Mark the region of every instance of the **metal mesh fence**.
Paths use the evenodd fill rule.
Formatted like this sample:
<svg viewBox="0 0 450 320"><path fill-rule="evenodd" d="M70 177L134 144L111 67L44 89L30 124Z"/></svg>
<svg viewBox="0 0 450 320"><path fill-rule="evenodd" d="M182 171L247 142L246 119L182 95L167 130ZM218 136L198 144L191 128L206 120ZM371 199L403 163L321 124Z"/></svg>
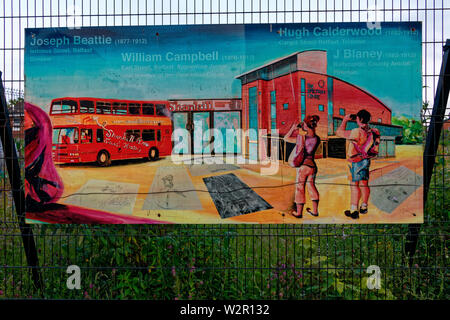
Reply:
<svg viewBox="0 0 450 320"><path fill-rule="evenodd" d="M449 298L448 260L449 212L448 189L448 129L442 136L424 215L425 223L421 226L417 247L411 263L405 249L408 242L408 225L157 225L143 226L32 225L43 279L43 288L35 288L26 261L3 156L1 160L0 269L0 298L116 299L124 298L177 299L286 299L444 299ZM366 0L302 1L189 1L185 0L167 1L50 0L46 1L26 0L13 1L3 0L0 6L0 24L4 30L0 35L0 64L14 128L17 132L15 144L23 150L23 136L17 126L23 120L21 106L24 84L23 55L25 27L62 27L75 23L87 26L238 23L385 21L423 21L423 119L426 124L429 120L442 57L442 47L446 38L450 38L450 3L446 0L370 1ZM82 290L68 290L66 286L67 275L66 270L69 265L79 265L82 273ZM380 290L369 290L366 285L367 269L372 264L381 268L382 285Z"/></svg>

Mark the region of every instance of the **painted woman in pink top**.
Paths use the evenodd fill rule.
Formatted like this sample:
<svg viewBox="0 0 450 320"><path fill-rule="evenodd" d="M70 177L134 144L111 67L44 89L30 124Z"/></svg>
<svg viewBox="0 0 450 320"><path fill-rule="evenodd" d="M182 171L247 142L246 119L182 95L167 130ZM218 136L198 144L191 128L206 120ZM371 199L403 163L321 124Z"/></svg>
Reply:
<svg viewBox="0 0 450 320"><path fill-rule="evenodd" d="M319 115L308 115L302 123L295 121L288 133L285 136L284 140L292 143L296 143L296 147L304 148L304 158L302 164L297 169L296 183L295 196L296 210L291 213L295 218L302 218L303 208L306 201L305 192L305 186L307 186L309 194L313 204L313 211L309 208L306 209L309 214L316 217L318 216L319 193L316 187L315 182L317 171L317 166L314 159L315 153L320 143L320 138L316 133L317 124L320 119ZM291 137L292 133L297 129L298 131L297 138ZM303 130L306 134L303 139L300 130Z"/></svg>

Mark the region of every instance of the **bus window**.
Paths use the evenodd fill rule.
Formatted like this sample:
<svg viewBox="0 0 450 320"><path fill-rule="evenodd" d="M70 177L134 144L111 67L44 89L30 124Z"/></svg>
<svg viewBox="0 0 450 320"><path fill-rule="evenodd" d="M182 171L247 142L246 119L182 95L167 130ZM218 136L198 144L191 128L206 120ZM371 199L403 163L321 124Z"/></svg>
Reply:
<svg viewBox="0 0 450 320"><path fill-rule="evenodd" d="M115 102L114 104L113 102L113 106L112 110L113 114L122 115L126 115L127 113L127 104L125 103L121 103Z"/></svg>
<svg viewBox="0 0 450 320"><path fill-rule="evenodd" d="M157 130L157 141L161 141L161 130Z"/></svg>
<svg viewBox="0 0 450 320"><path fill-rule="evenodd" d="M71 100L62 100L57 101L54 101L52 104L51 114L65 114L76 113L78 108L78 106L77 101Z"/></svg>
<svg viewBox="0 0 450 320"><path fill-rule="evenodd" d="M142 106L142 113L145 115L154 115L155 113L154 108L154 104L152 104L144 103Z"/></svg>
<svg viewBox="0 0 450 320"><path fill-rule="evenodd" d="M81 136L81 143L91 143L92 141L92 129L82 129L80 130Z"/></svg>
<svg viewBox="0 0 450 320"><path fill-rule="evenodd" d="M104 141L104 133L103 129L97 129L96 132L96 142L101 143Z"/></svg>
<svg viewBox="0 0 450 320"><path fill-rule="evenodd" d="M167 115L166 110L166 105L164 104L156 104L156 115L161 116L165 116Z"/></svg>
<svg viewBox="0 0 450 320"><path fill-rule="evenodd" d="M78 143L78 129L76 128L55 128L57 129L53 129L53 144L69 144Z"/></svg>
<svg viewBox="0 0 450 320"><path fill-rule="evenodd" d="M96 112L98 114L111 114L111 105L109 102L105 102L97 101Z"/></svg>
<svg viewBox="0 0 450 320"><path fill-rule="evenodd" d="M129 114L138 115L141 113L141 105L136 103L130 103L128 108L129 112Z"/></svg>
<svg viewBox="0 0 450 320"><path fill-rule="evenodd" d="M142 140L145 141L155 141L155 130L153 129L144 129L142 133Z"/></svg>
<svg viewBox="0 0 450 320"><path fill-rule="evenodd" d="M125 135L126 139L130 142L136 142L140 137L140 130L127 130L125 133Z"/></svg>
<svg viewBox="0 0 450 320"><path fill-rule="evenodd" d="M58 114L60 112L61 108L61 102L60 100L58 101L53 101L51 107L51 114Z"/></svg>
<svg viewBox="0 0 450 320"><path fill-rule="evenodd" d="M95 109L94 104L94 102L90 100L80 100L80 113L94 113Z"/></svg>

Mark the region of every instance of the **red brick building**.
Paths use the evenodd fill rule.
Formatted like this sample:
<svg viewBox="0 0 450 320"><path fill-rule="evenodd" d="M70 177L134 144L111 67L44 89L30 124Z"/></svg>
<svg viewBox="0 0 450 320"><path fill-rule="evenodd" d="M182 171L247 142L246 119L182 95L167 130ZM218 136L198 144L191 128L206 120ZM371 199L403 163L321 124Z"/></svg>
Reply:
<svg viewBox="0 0 450 320"><path fill-rule="evenodd" d="M306 115L315 114L320 116L317 133L322 138L322 144L317 153L318 157L327 156L329 140L335 138L335 132L344 115L357 113L362 107L371 113L374 124L384 129L381 131L394 136L401 135L401 127L391 125L392 110L373 95L363 89L336 77L327 74L327 52L322 50L310 50L296 53L273 61L235 77L241 80L242 88L242 121L243 129L265 129L270 137L271 130L278 129L280 136L285 135L296 118L303 120ZM258 154L260 159L265 157L261 147L267 144L266 138L260 135L250 134L243 142L243 152L251 158Z"/></svg>

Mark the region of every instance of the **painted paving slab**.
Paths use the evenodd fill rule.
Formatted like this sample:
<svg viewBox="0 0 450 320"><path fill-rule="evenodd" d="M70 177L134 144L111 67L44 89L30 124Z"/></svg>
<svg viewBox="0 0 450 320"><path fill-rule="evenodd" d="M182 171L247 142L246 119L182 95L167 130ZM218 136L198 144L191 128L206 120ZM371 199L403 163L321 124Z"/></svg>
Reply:
<svg viewBox="0 0 450 320"><path fill-rule="evenodd" d="M126 183L104 180L91 179L80 188L74 195L69 197L64 203L99 210L132 215L139 187L139 184Z"/></svg>
<svg viewBox="0 0 450 320"><path fill-rule="evenodd" d="M401 166L376 179L371 182L371 200L377 208L391 214L397 207L417 190L423 183L423 177L417 174L404 166Z"/></svg>
<svg viewBox="0 0 450 320"><path fill-rule="evenodd" d="M240 169L240 167L236 165L230 164L194 164L189 166L189 170L192 176L201 176L213 174L220 172L231 171L235 170Z"/></svg>
<svg viewBox="0 0 450 320"><path fill-rule="evenodd" d="M146 197L142 210L202 210L203 208L193 184L186 169L181 167L169 166L171 167L158 167L147 197Z"/></svg>
<svg viewBox="0 0 450 320"><path fill-rule="evenodd" d="M203 178L203 180L207 188L222 219L241 215L264 210L273 208L273 207L247 185L232 173L223 175Z"/></svg>

